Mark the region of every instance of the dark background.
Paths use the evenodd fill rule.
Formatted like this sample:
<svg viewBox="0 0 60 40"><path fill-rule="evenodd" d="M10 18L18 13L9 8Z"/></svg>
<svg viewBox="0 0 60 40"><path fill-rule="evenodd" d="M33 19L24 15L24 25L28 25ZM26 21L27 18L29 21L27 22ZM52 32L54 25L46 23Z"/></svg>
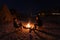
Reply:
<svg viewBox="0 0 60 40"><path fill-rule="evenodd" d="M54 8L58 8L59 10L60 5L60 1L58 0L0 0L0 9L4 3L5 4L9 7L9 9L13 8L17 11L21 13L26 14L27 13L28 14L32 12L33 14L42 10L46 10L46 11L51 9Z"/></svg>

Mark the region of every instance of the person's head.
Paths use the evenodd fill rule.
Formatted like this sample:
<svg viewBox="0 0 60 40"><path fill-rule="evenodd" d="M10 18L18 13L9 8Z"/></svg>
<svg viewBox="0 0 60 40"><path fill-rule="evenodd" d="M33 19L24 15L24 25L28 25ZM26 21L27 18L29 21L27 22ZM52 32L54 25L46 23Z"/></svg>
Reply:
<svg viewBox="0 0 60 40"><path fill-rule="evenodd" d="M38 13L39 16L42 14Z"/></svg>
<svg viewBox="0 0 60 40"><path fill-rule="evenodd" d="M36 20L38 20L38 17L36 15Z"/></svg>

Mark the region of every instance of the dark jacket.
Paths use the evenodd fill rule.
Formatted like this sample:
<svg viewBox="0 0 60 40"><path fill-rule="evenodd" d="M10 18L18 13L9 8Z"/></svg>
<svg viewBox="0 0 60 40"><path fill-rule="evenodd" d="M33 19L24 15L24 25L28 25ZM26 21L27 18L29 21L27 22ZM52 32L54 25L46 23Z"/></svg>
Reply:
<svg viewBox="0 0 60 40"><path fill-rule="evenodd" d="M42 25L42 21L39 15L38 17L37 15L38 19L39 20L36 20L38 26L42 26L43 24Z"/></svg>
<svg viewBox="0 0 60 40"><path fill-rule="evenodd" d="M14 21L13 23L15 28L18 28L19 27L18 24Z"/></svg>

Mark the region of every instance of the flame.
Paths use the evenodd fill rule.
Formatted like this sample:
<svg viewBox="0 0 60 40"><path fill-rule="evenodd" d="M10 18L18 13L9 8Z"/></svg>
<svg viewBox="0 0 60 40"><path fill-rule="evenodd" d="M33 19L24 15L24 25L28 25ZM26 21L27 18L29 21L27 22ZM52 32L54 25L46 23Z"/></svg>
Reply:
<svg viewBox="0 0 60 40"><path fill-rule="evenodd" d="M31 27L29 22L26 26L28 28L30 28Z"/></svg>

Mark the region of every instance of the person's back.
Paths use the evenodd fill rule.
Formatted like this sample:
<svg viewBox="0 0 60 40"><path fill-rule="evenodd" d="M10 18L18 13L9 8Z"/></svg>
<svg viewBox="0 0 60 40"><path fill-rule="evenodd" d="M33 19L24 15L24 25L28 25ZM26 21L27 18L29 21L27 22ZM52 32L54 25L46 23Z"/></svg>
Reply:
<svg viewBox="0 0 60 40"><path fill-rule="evenodd" d="M42 26L42 22L39 18L38 21L38 26Z"/></svg>
<svg viewBox="0 0 60 40"><path fill-rule="evenodd" d="M15 17L13 20L14 27L17 28L19 27L17 23L17 19Z"/></svg>
<svg viewBox="0 0 60 40"><path fill-rule="evenodd" d="M43 24L42 23L42 19L41 21L39 14L38 16L37 14L36 19L37 26L41 27Z"/></svg>

